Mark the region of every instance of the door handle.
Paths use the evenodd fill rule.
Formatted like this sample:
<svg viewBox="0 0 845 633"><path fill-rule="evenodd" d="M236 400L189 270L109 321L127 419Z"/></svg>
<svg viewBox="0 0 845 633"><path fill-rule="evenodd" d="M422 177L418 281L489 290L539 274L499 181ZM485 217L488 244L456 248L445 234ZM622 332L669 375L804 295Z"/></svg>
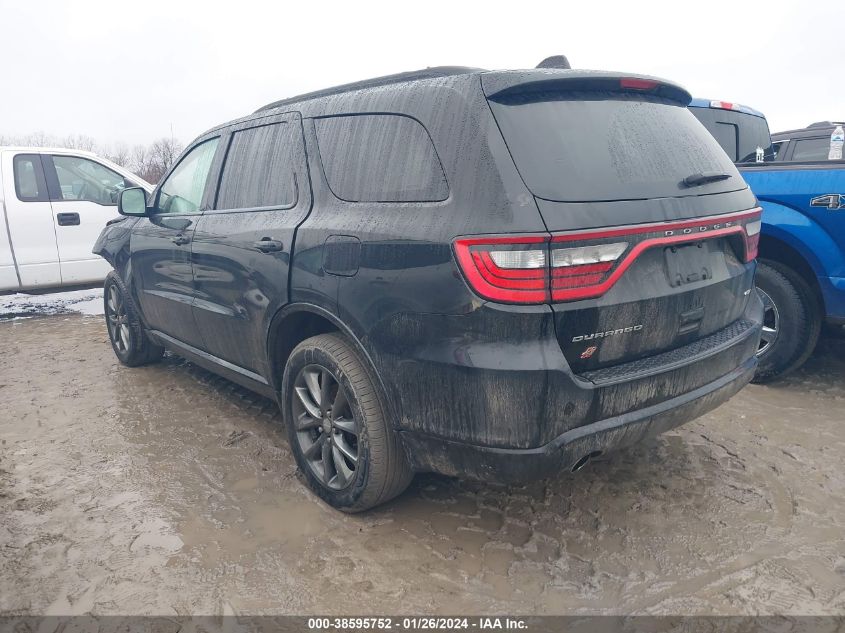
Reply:
<svg viewBox="0 0 845 633"><path fill-rule="evenodd" d="M187 244L191 241L189 237L184 236L180 234L170 239L175 244L180 246Z"/></svg>
<svg viewBox="0 0 845 633"><path fill-rule="evenodd" d="M821 207L833 210L845 209L845 195L841 194L827 194L810 199L810 206L815 207Z"/></svg>
<svg viewBox="0 0 845 633"><path fill-rule="evenodd" d="M255 248L265 253L278 252L282 251L284 247L282 242L268 238L263 238L253 244Z"/></svg>
<svg viewBox="0 0 845 633"><path fill-rule="evenodd" d="M80 217L79 213L73 212L69 213L56 213L57 224L60 226L73 226L80 225Z"/></svg>

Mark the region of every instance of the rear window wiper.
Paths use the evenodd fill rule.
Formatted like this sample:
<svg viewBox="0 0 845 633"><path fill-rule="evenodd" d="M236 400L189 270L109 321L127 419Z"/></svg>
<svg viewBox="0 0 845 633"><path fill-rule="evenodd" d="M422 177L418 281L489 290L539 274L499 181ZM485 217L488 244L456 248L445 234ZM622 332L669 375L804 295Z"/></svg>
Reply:
<svg viewBox="0 0 845 633"><path fill-rule="evenodd" d="M727 179L731 177L731 174L719 172L701 172L684 177L683 184L689 187L693 187L702 185Z"/></svg>

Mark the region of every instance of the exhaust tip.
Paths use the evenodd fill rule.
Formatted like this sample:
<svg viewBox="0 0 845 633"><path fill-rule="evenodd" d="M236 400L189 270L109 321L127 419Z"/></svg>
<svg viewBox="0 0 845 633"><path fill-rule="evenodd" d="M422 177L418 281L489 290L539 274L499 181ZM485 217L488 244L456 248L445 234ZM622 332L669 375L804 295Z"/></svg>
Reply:
<svg viewBox="0 0 845 633"><path fill-rule="evenodd" d="M571 471L573 473L581 469L586 466L588 462L597 457L601 455L603 451L599 450L598 451L594 451L584 455L572 466Z"/></svg>

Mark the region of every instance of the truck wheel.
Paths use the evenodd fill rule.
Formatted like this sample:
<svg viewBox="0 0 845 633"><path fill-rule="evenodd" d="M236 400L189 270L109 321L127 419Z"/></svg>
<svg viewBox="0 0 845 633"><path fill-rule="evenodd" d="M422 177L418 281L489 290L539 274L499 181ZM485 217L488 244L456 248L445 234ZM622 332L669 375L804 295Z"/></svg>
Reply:
<svg viewBox="0 0 845 633"><path fill-rule="evenodd" d="M764 320L762 337L757 354L759 363L754 382L763 383L783 377L801 366L812 353L818 340L821 327L820 311L811 288L796 272L776 262L763 260L758 263L756 285L764 306Z"/></svg>
<svg viewBox="0 0 845 633"><path fill-rule="evenodd" d="M413 474L397 434L390 425L378 386L358 353L343 335L324 334L304 340L291 353L284 371L281 402L291 447L299 467L312 490L331 506L346 512L359 512L383 503L400 494L411 481Z"/></svg>
<svg viewBox="0 0 845 633"><path fill-rule="evenodd" d="M131 367L147 364L158 360L162 357L164 350L149 339L143 330L136 307L130 293L116 272L112 271L107 275L104 285L104 307L107 327L112 348L120 362Z"/></svg>

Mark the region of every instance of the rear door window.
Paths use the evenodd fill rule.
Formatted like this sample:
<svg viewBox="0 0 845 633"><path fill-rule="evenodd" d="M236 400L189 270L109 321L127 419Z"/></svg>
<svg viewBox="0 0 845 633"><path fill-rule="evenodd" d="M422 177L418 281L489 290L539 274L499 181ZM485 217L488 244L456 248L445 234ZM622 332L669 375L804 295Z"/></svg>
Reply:
<svg viewBox="0 0 845 633"><path fill-rule="evenodd" d="M491 107L520 173L529 189L538 197L554 201L577 202L645 199L708 194L742 189L746 186L732 162L716 141L685 107L675 102L647 95L612 92L566 92L516 94L490 99ZM682 182L687 176L709 172L727 175L727 179L687 188Z"/></svg>
<svg viewBox="0 0 845 633"><path fill-rule="evenodd" d="M16 195L19 200L23 202L48 201L48 196L40 156L36 154L17 154L13 160L13 170Z"/></svg>
<svg viewBox="0 0 845 633"><path fill-rule="evenodd" d="M744 112L718 108L696 107L689 107L690 110L716 139L732 160L738 163L757 163L758 148L763 150L764 162L772 162L775 158L775 149L772 144L769 127L765 118Z"/></svg>
<svg viewBox="0 0 845 633"><path fill-rule="evenodd" d="M824 161L828 160L830 148L830 135L825 137L800 139L794 141L794 149L790 160L795 161Z"/></svg>
<svg viewBox="0 0 845 633"><path fill-rule="evenodd" d="M354 202L429 202L445 200L448 196L448 187L443 169L428 132L418 121L409 117L391 114L362 115L329 117L315 120L320 157L329 186L337 198Z"/></svg>
<svg viewBox="0 0 845 633"><path fill-rule="evenodd" d="M295 206L297 199L297 186L295 176L293 154L295 147L292 126L287 123L276 123L237 131L233 133L222 174L216 205L216 209L227 209L286 208Z"/></svg>

